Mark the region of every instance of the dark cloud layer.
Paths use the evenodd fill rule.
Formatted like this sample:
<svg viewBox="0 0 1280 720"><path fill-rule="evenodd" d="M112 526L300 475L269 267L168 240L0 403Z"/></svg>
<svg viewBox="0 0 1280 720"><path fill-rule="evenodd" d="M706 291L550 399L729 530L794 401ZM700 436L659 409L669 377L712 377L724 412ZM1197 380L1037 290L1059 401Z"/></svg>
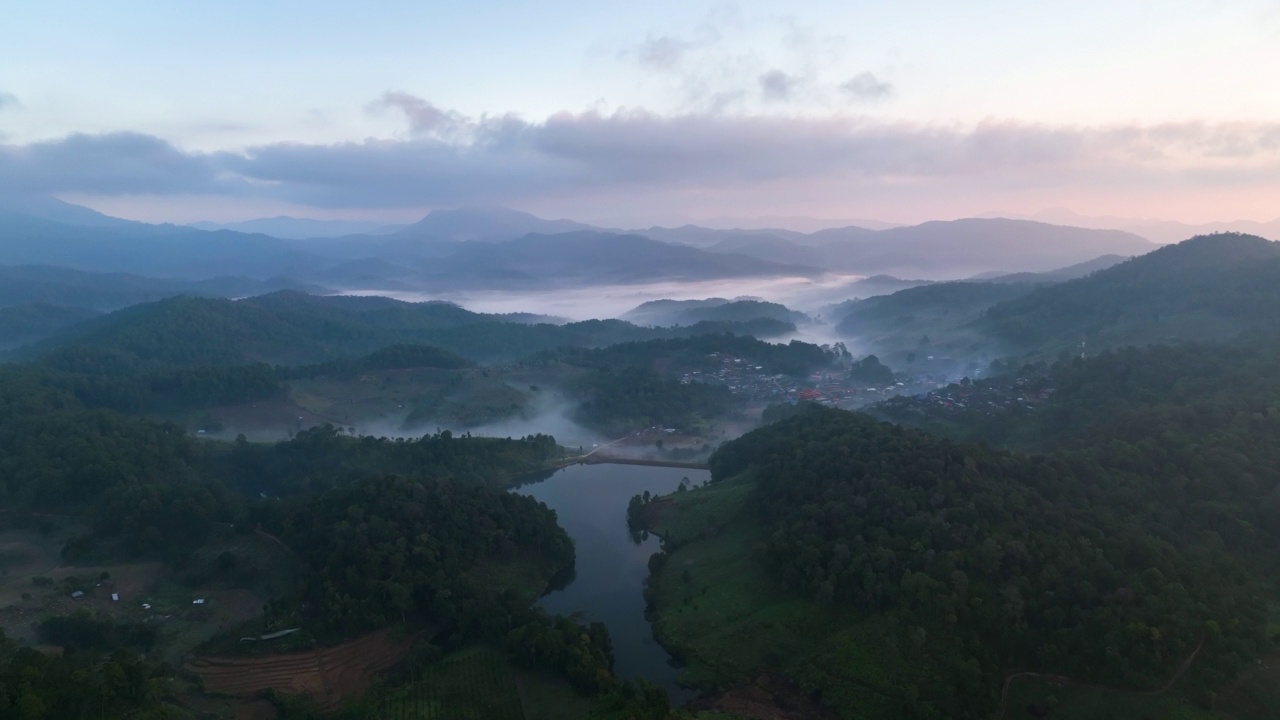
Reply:
<svg viewBox="0 0 1280 720"><path fill-rule="evenodd" d="M219 177L218 163L209 156L187 153L158 138L134 133L114 133L102 135L75 134L64 138L21 146L0 146L0 189L12 192L78 192L109 195L145 194L233 193L244 184L235 178Z"/></svg>
<svg viewBox="0 0 1280 720"><path fill-rule="evenodd" d="M634 48L626 49L619 54L622 58L633 57L642 67L665 71L675 70L680 66L688 52L696 45L692 42L671 36L650 36Z"/></svg>
<svg viewBox="0 0 1280 720"><path fill-rule="evenodd" d="M877 100L889 97L895 92L892 84L881 80L869 72L864 72L857 75L840 85L840 89L853 97L866 100Z"/></svg>
<svg viewBox="0 0 1280 720"><path fill-rule="evenodd" d="M803 81L798 77L777 69L774 69L760 75L758 80L763 98L767 101L774 102L783 102L791 99Z"/></svg>
<svg viewBox="0 0 1280 720"><path fill-rule="evenodd" d="M502 203L589 196L602 193L641 197L677 192L729 194L786 183L822 183L825 187L914 186L958 183L965 188L1070 187L1099 184L1202 183L1250 183L1280 174L1280 124L1174 124L1094 128L991 121L974 127L879 122L849 117L813 118L695 114L668 116L641 111L561 113L535 123L512 115L471 119L403 93L392 93L374 105L405 113L413 136L406 140L375 140L327 145L280 143L253 147L239 153L187 153L158 138L135 134L81 135L26 146L0 145L0 189L108 195L151 194L246 195L334 208L373 208Z"/></svg>

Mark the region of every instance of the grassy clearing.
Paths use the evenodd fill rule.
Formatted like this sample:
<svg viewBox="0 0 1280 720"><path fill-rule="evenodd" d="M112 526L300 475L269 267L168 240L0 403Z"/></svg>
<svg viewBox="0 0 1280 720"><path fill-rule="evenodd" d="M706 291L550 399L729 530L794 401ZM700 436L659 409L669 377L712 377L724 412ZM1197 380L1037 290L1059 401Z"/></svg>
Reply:
<svg viewBox="0 0 1280 720"><path fill-rule="evenodd" d="M0 609L22 601L22 594L38 594L32 584L32 577L49 576L62 564L61 550L67 538L82 530L79 526L55 527L51 525L50 532L42 533L34 530L16 529L0 532Z"/></svg>
<svg viewBox="0 0 1280 720"><path fill-rule="evenodd" d="M773 583L753 557L752 549L761 535L742 513L752 486L742 478L670 496L670 504L656 508L655 531L677 544L694 540L672 553L656 580L657 633L667 647L687 664L681 681L700 687L723 687L762 670L779 669L792 658L812 653L815 641L830 633L832 627L848 623L846 615L778 592Z"/></svg>

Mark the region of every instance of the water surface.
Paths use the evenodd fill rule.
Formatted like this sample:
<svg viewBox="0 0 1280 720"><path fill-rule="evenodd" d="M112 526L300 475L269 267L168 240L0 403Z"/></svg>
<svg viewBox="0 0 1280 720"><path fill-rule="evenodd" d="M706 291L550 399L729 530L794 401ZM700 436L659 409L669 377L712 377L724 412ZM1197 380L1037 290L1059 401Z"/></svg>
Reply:
<svg viewBox="0 0 1280 720"><path fill-rule="evenodd" d="M674 492L684 477L699 485L711 477L706 470L606 464L570 466L539 482L523 486L514 491L536 498L557 512L559 523L575 542L576 556L575 578L565 588L551 592L538 602L548 612L565 615L581 614L585 620L603 622L608 627L614 648L616 674L621 678L642 678L666 689L675 703L681 703L697 694L677 686L674 681L679 672L666 652L653 638L652 629L644 613L643 584L648 575L648 557L659 550L659 540L653 536L636 545L626 524L626 510L630 498L645 491L658 495Z"/></svg>

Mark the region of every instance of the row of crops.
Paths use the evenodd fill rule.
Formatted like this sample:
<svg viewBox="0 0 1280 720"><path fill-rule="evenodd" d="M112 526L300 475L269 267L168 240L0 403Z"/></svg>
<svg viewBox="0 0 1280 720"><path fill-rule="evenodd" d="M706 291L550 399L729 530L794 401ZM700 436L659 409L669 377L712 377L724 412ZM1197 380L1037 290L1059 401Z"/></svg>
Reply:
<svg viewBox="0 0 1280 720"><path fill-rule="evenodd" d="M515 678L501 654L487 648L475 648L423 668L413 682L398 689L381 701L368 718L382 720L525 720Z"/></svg>

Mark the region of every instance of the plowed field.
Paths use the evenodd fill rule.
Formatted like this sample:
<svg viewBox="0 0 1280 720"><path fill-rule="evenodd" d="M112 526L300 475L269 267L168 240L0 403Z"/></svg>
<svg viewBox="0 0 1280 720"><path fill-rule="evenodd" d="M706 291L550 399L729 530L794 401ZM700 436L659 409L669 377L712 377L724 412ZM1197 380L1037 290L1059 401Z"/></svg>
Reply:
<svg viewBox="0 0 1280 720"><path fill-rule="evenodd" d="M413 640L392 641L387 631L382 630L333 647L304 652L254 657L232 657L198 656L188 659L186 668L200 677L206 692L236 696L255 696L269 688L282 693L310 695L323 710L335 709L345 698L362 693L372 685L377 675L398 663L412 646Z"/></svg>

